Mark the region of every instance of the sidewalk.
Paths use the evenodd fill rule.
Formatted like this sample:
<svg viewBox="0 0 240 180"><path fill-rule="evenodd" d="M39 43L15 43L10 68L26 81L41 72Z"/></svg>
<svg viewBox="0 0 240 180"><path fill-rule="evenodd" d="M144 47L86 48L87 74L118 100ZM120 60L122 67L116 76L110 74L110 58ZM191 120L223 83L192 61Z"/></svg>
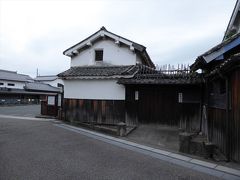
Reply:
<svg viewBox="0 0 240 180"><path fill-rule="evenodd" d="M118 138L96 132L73 126L61 123L61 121L54 121L54 125L58 127L62 128L96 139L124 148L130 150L157 158L174 164L188 168L218 177L225 179L232 179L230 180L238 179L240 180L240 170L235 169L209 162L204 161L175 153L164 150L162 150L139 144Z"/></svg>

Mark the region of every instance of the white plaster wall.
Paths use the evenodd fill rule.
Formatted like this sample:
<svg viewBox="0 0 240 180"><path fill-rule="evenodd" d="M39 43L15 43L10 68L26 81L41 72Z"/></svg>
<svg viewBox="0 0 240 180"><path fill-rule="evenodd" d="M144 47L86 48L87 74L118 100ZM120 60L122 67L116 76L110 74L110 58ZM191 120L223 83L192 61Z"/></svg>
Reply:
<svg viewBox="0 0 240 180"><path fill-rule="evenodd" d="M125 100L125 87L122 85L117 84L117 80L109 79L111 80L102 80L99 79L95 80L64 80L64 98L79 99L95 99L104 100L102 99L109 100Z"/></svg>
<svg viewBox="0 0 240 180"><path fill-rule="evenodd" d="M71 66L79 66L90 65L94 65L96 64L95 59L95 49L103 49L103 62L112 65L135 65L136 63L136 55L134 51L131 51L129 47L123 46L119 46L116 44L111 40L102 40L100 41L95 43L89 48L81 52L76 56L71 59Z"/></svg>
<svg viewBox="0 0 240 180"><path fill-rule="evenodd" d="M4 83L4 85L0 85L0 89L2 87L12 88L17 89L23 89L24 85L25 87L25 82L12 81L0 80L0 83ZM8 83L15 84L15 86L8 86Z"/></svg>

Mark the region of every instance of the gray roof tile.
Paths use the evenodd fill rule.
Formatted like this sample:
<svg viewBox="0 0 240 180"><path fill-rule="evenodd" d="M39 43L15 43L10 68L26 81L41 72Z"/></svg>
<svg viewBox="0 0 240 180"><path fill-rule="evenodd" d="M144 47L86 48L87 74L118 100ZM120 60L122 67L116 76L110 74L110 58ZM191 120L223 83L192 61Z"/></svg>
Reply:
<svg viewBox="0 0 240 180"><path fill-rule="evenodd" d="M12 81L27 82L32 82L34 81L31 77L27 75L19 74L17 72L4 70L0 70L0 80L7 80Z"/></svg>
<svg viewBox="0 0 240 180"><path fill-rule="evenodd" d="M24 88L26 89L24 90L35 91L39 91L54 92L61 92L61 89L56 87L54 87L48 84L33 82L35 83L27 83Z"/></svg>
<svg viewBox="0 0 240 180"><path fill-rule="evenodd" d="M57 79L58 77L55 75L51 75L53 76L38 76L34 79L37 81L53 81Z"/></svg>
<svg viewBox="0 0 240 180"><path fill-rule="evenodd" d="M133 78L124 79L124 78L119 79L118 82L120 84L139 84L165 85L190 84L198 84L203 82L202 76L196 73L190 74L183 73L175 74L165 74L160 72L162 71L158 71L158 72L154 74L146 73L144 74L140 73L136 74Z"/></svg>
<svg viewBox="0 0 240 180"><path fill-rule="evenodd" d="M136 73L141 70L142 72L145 69L149 71L155 71L155 70L146 66L140 65L132 65L128 66L82 66L72 67L66 71L63 72L58 75L59 77L66 78L79 78L83 77L96 78L103 78L120 77L124 77L132 76Z"/></svg>

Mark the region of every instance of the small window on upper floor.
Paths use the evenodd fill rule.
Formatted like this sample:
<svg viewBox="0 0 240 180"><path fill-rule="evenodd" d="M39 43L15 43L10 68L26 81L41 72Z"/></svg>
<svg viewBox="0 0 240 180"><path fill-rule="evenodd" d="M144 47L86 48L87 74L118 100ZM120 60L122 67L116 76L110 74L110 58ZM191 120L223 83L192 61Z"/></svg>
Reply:
<svg viewBox="0 0 240 180"><path fill-rule="evenodd" d="M100 62L103 61L103 50L95 50L95 61L99 62L100 60Z"/></svg>
<svg viewBox="0 0 240 180"><path fill-rule="evenodd" d="M14 86L16 85L12 83L8 83L8 86Z"/></svg>

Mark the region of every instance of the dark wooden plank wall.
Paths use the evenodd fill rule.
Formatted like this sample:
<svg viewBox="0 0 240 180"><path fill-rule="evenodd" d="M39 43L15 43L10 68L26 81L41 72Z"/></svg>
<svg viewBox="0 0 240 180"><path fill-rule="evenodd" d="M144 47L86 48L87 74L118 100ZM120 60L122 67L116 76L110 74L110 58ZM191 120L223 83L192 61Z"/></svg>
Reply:
<svg viewBox="0 0 240 180"><path fill-rule="evenodd" d="M177 93L174 88L156 87L141 87L139 90L139 95L138 118L139 122L144 123L156 123L166 125L174 126L178 126L179 122L179 105L177 102Z"/></svg>
<svg viewBox="0 0 240 180"><path fill-rule="evenodd" d="M230 83L231 85L232 97L230 103L232 101L230 109L231 107L230 116L231 114L230 123L230 142L231 148L230 155L231 159L236 161L240 162L240 69L238 69L232 74Z"/></svg>
<svg viewBox="0 0 240 180"><path fill-rule="evenodd" d="M43 115L52 116L56 117L58 114L58 108L57 103L58 105L57 101L58 101L57 97L59 96L55 96L55 105L48 105L47 98L47 96L42 96L41 99L42 99L41 104L41 114Z"/></svg>
<svg viewBox="0 0 240 180"><path fill-rule="evenodd" d="M133 125L135 123L131 122L126 122L125 118L126 115L125 102L124 100L99 100L79 99L64 99L64 104L65 120L73 122L90 123L115 125L120 122L125 122L129 125Z"/></svg>
<svg viewBox="0 0 240 180"><path fill-rule="evenodd" d="M200 98L199 87L165 86L156 86L146 85L144 86L126 86L126 100L94 100L72 99L64 99L64 110L65 120L70 121L76 121L84 123L115 124L121 122L126 122L127 125L136 125L139 123L153 123L172 126L179 126L181 121L182 128L187 131L200 131L200 120L201 116L200 105ZM178 103L178 93L183 92L184 102L182 103ZM139 97L138 101L135 98L135 92L138 91Z"/></svg>
<svg viewBox="0 0 240 180"><path fill-rule="evenodd" d="M230 92L229 99L229 117L227 117L227 109L222 107L227 107L226 105L222 106L216 107L211 106L213 103L210 102L210 107L208 109L208 134L209 140L217 145L224 154L234 161L240 162L240 70L236 70L229 75L230 79L229 84L230 87L229 92ZM228 137L230 142L228 146ZM215 99L210 99L208 100L212 101ZM229 135L228 133L229 130ZM229 150L229 154L228 153Z"/></svg>
<svg viewBox="0 0 240 180"><path fill-rule="evenodd" d="M188 87L182 86L183 85L178 86L170 85L172 86L164 85L156 85L134 86L128 85L126 89L126 97L127 109L129 113L132 117L132 119L136 118L140 123L153 123L171 126L181 126L184 130L189 131L200 131L200 120L201 116L200 105L200 88L192 86ZM178 93L183 93L183 103L178 103ZM135 100L135 91L139 91L139 100Z"/></svg>
<svg viewBox="0 0 240 180"><path fill-rule="evenodd" d="M227 155L227 148L226 144L227 132L226 126L227 128L226 115L226 110L224 109L220 109L212 107L209 107L208 112L208 137L210 141L211 142L217 145L224 154Z"/></svg>
<svg viewBox="0 0 240 180"><path fill-rule="evenodd" d="M181 103L179 108L180 112L180 123L179 127L187 132L200 132L201 130L201 104L199 103Z"/></svg>

